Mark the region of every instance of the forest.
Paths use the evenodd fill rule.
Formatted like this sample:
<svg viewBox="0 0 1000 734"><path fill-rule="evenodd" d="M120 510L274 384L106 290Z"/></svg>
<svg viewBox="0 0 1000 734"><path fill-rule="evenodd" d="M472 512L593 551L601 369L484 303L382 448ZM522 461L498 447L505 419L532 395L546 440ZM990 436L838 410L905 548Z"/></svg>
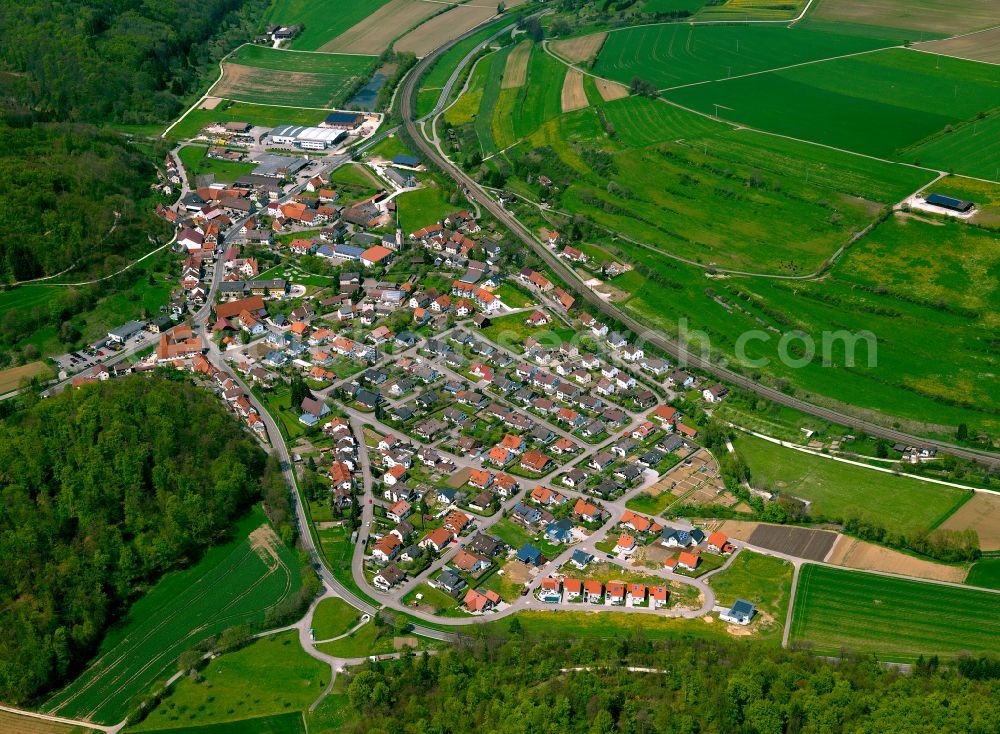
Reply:
<svg viewBox="0 0 1000 734"><path fill-rule="evenodd" d="M0 282L26 280L60 272L86 258L92 265L94 250L121 258L149 250L148 236L169 240L169 226L155 216L149 190L157 175L148 147L139 148L119 134L84 125L38 123L21 127L0 126L0 197L5 203L0 209L0 228L5 236L0 239Z"/></svg>
<svg viewBox="0 0 1000 734"><path fill-rule="evenodd" d="M29 404L0 421L0 630L0 698L8 703L24 702L64 681L88 659L111 624L123 615L131 601L166 571L192 563L204 549L224 537L233 520L261 493L258 477L265 472L266 455L209 392L165 375L147 376L95 383L43 400L27 397Z"/></svg>
<svg viewBox="0 0 1000 734"><path fill-rule="evenodd" d="M357 716L342 731L370 734L433 734L473 730L531 734L692 734L703 732L750 734L880 732L989 734L1000 730L1000 671L995 661L963 661L948 670L935 659L921 660L910 674L882 667L869 658L823 660L805 652L766 648L744 641L671 640L652 642L641 638L572 642L550 637L544 640L524 639L517 633L510 642L481 641L434 656L405 657L398 663L375 663L354 674L348 688L348 701ZM625 666L653 668L657 673L629 671Z"/></svg>
<svg viewBox="0 0 1000 734"><path fill-rule="evenodd" d="M176 116L187 99L197 92L209 75L217 74L216 62L239 44L248 40L269 0L76 0L70 4L53 0L6 0L0 3L0 107L25 110L42 120L135 124L164 121Z"/></svg>

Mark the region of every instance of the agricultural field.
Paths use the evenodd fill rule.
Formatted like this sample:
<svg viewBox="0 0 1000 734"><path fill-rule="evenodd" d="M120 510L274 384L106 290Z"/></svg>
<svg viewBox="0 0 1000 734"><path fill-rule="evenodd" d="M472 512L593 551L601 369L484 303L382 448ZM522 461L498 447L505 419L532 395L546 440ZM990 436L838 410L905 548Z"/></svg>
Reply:
<svg viewBox="0 0 1000 734"><path fill-rule="evenodd" d="M35 361L21 366L0 370L0 396L12 390L18 389L23 381L38 377L43 380L51 376L52 370L47 363L40 361Z"/></svg>
<svg viewBox="0 0 1000 734"><path fill-rule="evenodd" d="M0 711L0 730L6 734L91 734L92 730L43 720L4 711Z"/></svg>
<svg viewBox="0 0 1000 734"><path fill-rule="evenodd" d="M227 722L238 731L258 732L258 717L297 713L301 724L301 714L325 689L331 672L329 666L307 655L299 643L297 630L261 638L238 650L215 657L201 672L200 678L185 677L176 683L171 691L133 731L151 731L196 725L202 726ZM276 732L302 730L276 728ZM285 721L278 726L292 726Z"/></svg>
<svg viewBox="0 0 1000 734"><path fill-rule="evenodd" d="M763 74L673 90L666 95L671 101L706 114L715 114L717 107L721 117L761 129L869 155L890 158L902 158L912 147L964 124L995 107L1000 96L1000 67L901 49L888 50ZM977 142L964 135L957 145L958 164L971 153L971 147L983 156ZM982 162L988 165L1000 164L988 150ZM960 165L953 165L954 172L965 173Z"/></svg>
<svg viewBox="0 0 1000 734"><path fill-rule="evenodd" d="M583 82L583 75L578 71L571 69L566 74L561 93L561 108L563 112L571 112L575 110L587 107L589 103Z"/></svg>
<svg viewBox="0 0 1000 734"><path fill-rule="evenodd" d="M938 563L847 536L841 535L825 562L835 565L860 570L880 571L922 579L960 583L966 580L968 569L967 565L953 565Z"/></svg>
<svg viewBox="0 0 1000 734"><path fill-rule="evenodd" d="M478 64L489 70L482 72L486 75L474 126L484 157L498 151L498 137L513 140L513 132L509 116L505 118L495 113L500 99L502 78L506 65L506 60L511 51L509 47L482 59ZM501 125L510 132L503 132L498 136L493 130Z"/></svg>
<svg viewBox="0 0 1000 734"><path fill-rule="evenodd" d="M978 492L967 502L939 526L945 530L958 530L971 529L976 531L979 537L980 549L985 552L993 552L1000 551L1000 495Z"/></svg>
<svg viewBox="0 0 1000 734"><path fill-rule="evenodd" d="M1000 618L995 614L999 597L992 593L852 571L846 571L809 564L801 569L794 604L791 639L794 644L808 644L816 654L836 654L843 650L873 654L880 660L911 662L920 655L950 658L964 653L996 655L1000 650Z"/></svg>
<svg viewBox="0 0 1000 734"><path fill-rule="evenodd" d="M207 158L207 148L195 146L188 146L181 149L178 154L188 176L190 185L195 187L196 176L210 174L215 176L216 182L225 183L231 183L241 176L252 172L256 166L256 163L226 161Z"/></svg>
<svg viewBox="0 0 1000 734"><path fill-rule="evenodd" d="M740 76L843 55L860 53L898 44L899 40L889 37L883 39L778 26L752 26L732 25L698 26L676 23L619 30L609 33L592 70L600 76L628 84L636 75L663 89Z"/></svg>
<svg viewBox="0 0 1000 734"><path fill-rule="evenodd" d="M302 712L290 712L269 716L257 717L213 724L185 726L152 730L143 730L151 734L198 734L305 734L306 730ZM133 729L125 729L126 732L136 731Z"/></svg>
<svg viewBox="0 0 1000 734"><path fill-rule="evenodd" d="M855 277L854 268L864 269L868 241L895 239L914 256L917 268L924 256L940 262L941 253L956 252L952 227L899 216L889 219L849 249L821 280L788 281L765 278L714 278L701 267L673 260L620 239L600 238L600 246L612 256L655 275L656 280L633 273L615 279L610 286L628 292L623 308L652 327L677 337L684 317L686 329L705 332L698 346L733 360L738 339L745 348L736 363L774 380L784 380L814 400L839 406L848 412L889 422L878 413L890 414L907 432L953 438L955 427L962 422L988 432L1000 429L1000 397L985 384L981 375L997 372L997 357L984 347L993 314L967 311L959 304L975 296L957 289L948 293L943 303L914 299L912 289L941 285L912 283L901 293L883 285L866 286ZM845 160L881 166L890 174L913 177L921 172L862 160L769 137L746 151L760 153L769 145L778 144L788 155L789 164L807 151L816 152L815 165L825 158L825 174L840 182ZM561 208L581 213L622 234L635 237L637 221L571 198L584 179L562 194ZM762 242L748 258L756 256L758 272L766 266L805 269L789 258L781 240ZM968 227L959 231L989 257L997 235ZM816 350L803 351L800 344L783 353L778 334L802 330ZM881 184L883 200L892 201L892 179L857 178L856 183ZM905 280L911 257L895 271L886 269L880 280ZM778 232L798 224L787 218L760 220ZM983 291L988 300L994 277L990 276ZM798 175L819 169L800 164ZM636 200L622 200L618 206L637 207ZM642 179L630 190L646 193ZM595 199L607 200L606 194L595 188ZM764 137L744 130L734 136ZM853 349L842 331L855 336ZM926 179L913 185L912 191L927 183ZM676 244L662 249L678 253ZM906 188L896 180L896 193ZM747 341L747 333L759 335Z"/></svg>
<svg viewBox="0 0 1000 734"><path fill-rule="evenodd" d="M996 557L985 558L975 563L970 570L965 582L969 585L1000 590L1000 558Z"/></svg>
<svg viewBox="0 0 1000 734"><path fill-rule="evenodd" d="M550 143L562 162L579 173L561 196L561 209L572 215L579 214L626 240L622 248L674 255L702 266L769 274L802 275L814 272L856 233L873 222L880 208L904 197L931 179L929 173L834 152L747 131L734 130L660 102L640 96L603 104L602 113L615 132L613 141L600 134L596 115L587 110L585 119L563 116L552 140L536 135L531 139L536 148ZM578 120L610 151L610 164L601 174L591 173L581 139L578 148L569 124Z"/></svg>
<svg viewBox="0 0 1000 734"><path fill-rule="evenodd" d="M105 638L96 657L81 676L46 701L42 708L46 713L109 723L119 722L125 715L132 700L170 672L178 656L206 638L235 625L261 623L266 613L294 593L300 582L298 564L291 551L281 544L258 508L235 525L232 540L211 550L193 567L167 576L131 607L126 616Z"/></svg>
<svg viewBox="0 0 1000 734"><path fill-rule="evenodd" d="M393 48L398 52L412 52L419 58L427 55L447 42L489 19L496 14L496 5L470 3L463 5L457 5L443 13L427 20L395 42Z"/></svg>
<svg viewBox="0 0 1000 734"><path fill-rule="evenodd" d="M551 50L568 61L578 64L588 64L596 58L609 34L605 32L600 32L574 38L554 41L550 45Z"/></svg>
<svg viewBox="0 0 1000 734"><path fill-rule="evenodd" d="M950 35L969 32L996 25L997 21L996 7L992 3L979 0L863 0L818 0L815 7L810 10L809 17L819 20L850 24L901 28L918 32L912 35L911 40L917 41L920 33Z"/></svg>
<svg viewBox="0 0 1000 734"><path fill-rule="evenodd" d="M932 41L920 44L916 48L920 50L970 60L996 64L1000 63L1000 28L993 28L973 34L947 39Z"/></svg>
<svg viewBox="0 0 1000 734"><path fill-rule="evenodd" d="M195 136L207 125L235 121L244 121L264 127L274 127L281 124L318 125L325 117L325 111L310 110L287 107L253 104L228 100L224 100L212 109L193 109L166 135L172 141L189 139Z"/></svg>
<svg viewBox="0 0 1000 734"><path fill-rule="evenodd" d="M791 589L792 573L792 563L778 558L743 550L726 569L712 576L708 582L715 594L717 604L729 607L739 598L755 604L762 619L762 632L767 636L779 635L784 627Z"/></svg>
<svg viewBox="0 0 1000 734"><path fill-rule="evenodd" d="M891 532L897 533L932 528L956 507L971 497L971 492L920 481L909 477L871 470L826 458L811 455L741 433L733 443L750 468L754 483L785 495L801 498L812 503L810 510L811 515L845 520L854 517L878 522Z"/></svg>
<svg viewBox="0 0 1000 734"><path fill-rule="evenodd" d="M807 0L790 0L786 2L776 3L772 0L727 0L719 5L710 5L706 4L696 17L697 20L715 21L720 20L739 21L744 20L764 20L768 21L792 19L798 16L806 4Z"/></svg>
<svg viewBox="0 0 1000 734"><path fill-rule="evenodd" d="M255 45L246 45L237 50L224 64L224 75L210 91L214 96L246 102L320 108L335 107L344 102L359 80L368 76L374 68L376 59L370 56L306 53L278 50Z"/></svg>
<svg viewBox="0 0 1000 734"><path fill-rule="evenodd" d="M954 126L951 131L942 133L907 149L901 156L902 160L946 171L954 171L1000 183L1000 112L995 111L985 118L969 120Z"/></svg>
<svg viewBox="0 0 1000 734"><path fill-rule="evenodd" d="M317 50L329 41L347 31L385 4L389 0L338 0L335 7L335 13L329 4L312 0L276 0L270 7L265 16L268 23L283 25L304 24L304 30L288 44L287 48L299 50Z"/></svg>
<svg viewBox="0 0 1000 734"><path fill-rule="evenodd" d="M507 56L500 89L514 89L524 86L527 76L528 64L534 44L529 40L524 40L517 44Z"/></svg>
<svg viewBox="0 0 1000 734"><path fill-rule="evenodd" d="M385 4L380 6L375 12L368 14L360 21L321 46L318 50L330 53L363 54L379 55L388 48L393 41L428 18L444 10L444 5L420 0L390 0Z"/></svg>

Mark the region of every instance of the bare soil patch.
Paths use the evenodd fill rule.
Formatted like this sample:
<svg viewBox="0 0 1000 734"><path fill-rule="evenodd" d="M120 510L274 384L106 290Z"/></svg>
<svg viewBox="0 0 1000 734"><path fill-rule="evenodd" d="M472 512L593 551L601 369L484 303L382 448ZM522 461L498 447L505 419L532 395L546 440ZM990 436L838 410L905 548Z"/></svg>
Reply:
<svg viewBox="0 0 1000 734"><path fill-rule="evenodd" d="M207 110L213 110L222 102L222 98L218 97L208 97L204 99L198 109Z"/></svg>
<svg viewBox="0 0 1000 734"><path fill-rule="evenodd" d="M927 579L962 583L967 575L967 568L950 566L915 558L902 553L850 537L840 536L827 562L851 568L880 571Z"/></svg>
<svg viewBox="0 0 1000 734"><path fill-rule="evenodd" d="M804 528L761 524L751 533L748 543L791 556L817 561L823 561L837 539L838 534L834 532Z"/></svg>
<svg viewBox="0 0 1000 734"><path fill-rule="evenodd" d="M718 528L720 531L731 537L739 540L748 541L760 523L751 521L731 520L725 520Z"/></svg>
<svg viewBox="0 0 1000 734"><path fill-rule="evenodd" d="M393 45L396 51L412 52L419 57L425 56L448 41L459 36L467 31L492 17L496 14L496 6L475 6L461 5L454 8L423 23ZM425 3L434 7L434 3ZM437 4L439 11L441 6Z"/></svg>
<svg viewBox="0 0 1000 734"><path fill-rule="evenodd" d="M522 87L526 80L528 64L533 44L529 41L523 41L516 46L507 57L501 84L501 89L510 89Z"/></svg>
<svg viewBox="0 0 1000 734"><path fill-rule="evenodd" d="M939 527L945 530L954 530L973 529L978 533L981 551L995 551L1000 550L1000 496L983 493L976 493Z"/></svg>
<svg viewBox="0 0 1000 734"><path fill-rule="evenodd" d="M409 636L405 637L393 637L393 646L396 651L406 648L418 648L419 643L416 637Z"/></svg>
<svg viewBox="0 0 1000 734"><path fill-rule="evenodd" d="M588 102L583 83L583 74L573 69L569 69L564 79L561 95L562 112L569 112L575 110L584 108L588 106Z"/></svg>
<svg viewBox="0 0 1000 734"><path fill-rule="evenodd" d="M467 467L466 467L451 475L446 482L447 486L452 488L456 488L461 486L467 482L471 474L472 469Z"/></svg>
<svg viewBox="0 0 1000 734"><path fill-rule="evenodd" d="M551 44L552 50L560 56L574 63L586 63L596 57L607 37L607 33L603 32L565 40L556 41Z"/></svg>
<svg viewBox="0 0 1000 734"><path fill-rule="evenodd" d="M46 376L50 374L50 370L46 363L42 361L34 362L0 371L0 394L19 388L22 380L29 380L36 375L41 376Z"/></svg>
<svg viewBox="0 0 1000 734"><path fill-rule="evenodd" d="M250 533L248 537L250 547L254 550L261 559L270 569L274 570L279 566L283 565L278 552L280 541L270 526L265 524Z"/></svg>
<svg viewBox="0 0 1000 734"><path fill-rule="evenodd" d="M531 572L529 567L519 560L515 560L504 566L505 576L514 584L520 584L522 585L531 580Z"/></svg>
<svg viewBox="0 0 1000 734"><path fill-rule="evenodd" d="M980 0L887 0L821 0L810 14L816 19L829 20L915 30L943 34L958 34L989 27L996 24L996 4Z"/></svg>
<svg viewBox="0 0 1000 734"><path fill-rule="evenodd" d="M629 89L624 85L604 79L596 79L596 86L601 96L604 101L611 101L629 96Z"/></svg>
<svg viewBox="0 0 1000 734"><path fill-rule="evenodd" d="M442 5L418 0L392 0L351 28L322 46L319 51L380 55L392 41L427 18L442 10Z"/></svg>

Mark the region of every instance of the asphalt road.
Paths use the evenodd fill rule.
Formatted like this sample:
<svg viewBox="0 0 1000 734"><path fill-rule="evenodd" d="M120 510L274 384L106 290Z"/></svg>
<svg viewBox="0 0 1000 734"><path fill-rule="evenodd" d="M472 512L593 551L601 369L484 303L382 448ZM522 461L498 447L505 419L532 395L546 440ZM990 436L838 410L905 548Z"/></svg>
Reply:
<svg viewBox="0 0 1000 734"><path fill-rule="evenodd" d="M892 441L921 446L932 446L961 458L1000 467L1000 453L971 450L944 441L919 437L789 395L703 358L663 335L652 331L640 322L603 299L586 285L554 252L538 241L532 233L488 194L477 182L443 156L439 150L421 136L415 116L415 96L421 74L445 51L474 33L474 29L443 46L422 59L406 78L400 96L400 109L407 132L426 157L464 189L468 198L486 210L529 247L594 310L618 321L644 342L652 345L682 363L712 375L721 380L757 394L767 399L825 420ZM443 94L430 117L439 112L447 98ZM454 73L445 91L450 90L458 76Z"/></svg>

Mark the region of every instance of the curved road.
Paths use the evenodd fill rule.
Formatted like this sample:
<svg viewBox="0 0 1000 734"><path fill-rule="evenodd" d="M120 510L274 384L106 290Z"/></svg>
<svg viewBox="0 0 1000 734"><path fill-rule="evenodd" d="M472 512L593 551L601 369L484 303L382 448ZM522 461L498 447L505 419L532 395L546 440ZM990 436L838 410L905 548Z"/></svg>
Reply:
<svg viewBox="0 0 1000 734"><path fill-rule="evenodd" d="M475 29L446 44L422 59L405 79L400 99L400 109L407 132L424 155L446 174L464 188L468 198L485 209L529 247L565 282L595 310L617 321L635 334L641 341L652 345L681 363L708 373L723 381L755 393L767 399L825 420L892 441L922 446L932 446L961 458L994 466L1000 466L1000 453L971 450L944 441L919 437L832 409L817 405L767 386L691 352L685 346L651 330L645 325L602 298L585 284L577 274L544 245L514 216L488 195L480 185L443 155L420 134L415 116L415 95L421 74L441 55L455 44L473 34ZM440 112L457 76L457 71L450 80L433 112L422 120ZM471 53L462 62L466 64Z"/></svg>

